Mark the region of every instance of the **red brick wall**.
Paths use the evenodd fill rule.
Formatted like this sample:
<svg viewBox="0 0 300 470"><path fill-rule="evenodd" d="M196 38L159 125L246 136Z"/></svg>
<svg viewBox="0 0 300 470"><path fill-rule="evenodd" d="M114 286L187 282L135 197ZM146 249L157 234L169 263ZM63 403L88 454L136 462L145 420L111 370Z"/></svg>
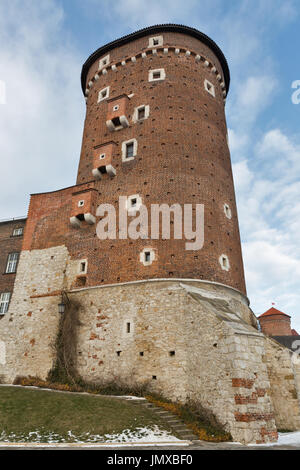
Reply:
<svg viewBox="0 0 300 470"><path fill-rule="evenodd" d="M98 240L95 225L72 228L69 223L71 195L77 188L66 189L60 192L33 196L31 201L28 226L24 249L44 248L65 243L74 259L88 258L87 286L149 278L197 278L224 283L245 292L245 286L230 156L226 140L226 124L222 91L215 74L202 64L197 64L194 57L176 56L173 51L165 55L160 51L157 55L138 60L101 76L91 90L88 99L77 185L89 182L98 191L98 203L112 203L117 208L119 196L140 195L144 204L149 208L151 203L205 204L205 244L201 251L185 251L186 240ZM127 117L130 127L112 133L106 128L107 100L97 103L99 90L110 85L110 98L135 93L127 105ZM114 179L105 174L100 181L94 181L92 174L94 153L94 147L113 140L116 144L113 165L117 173ZM182 34L165 33L164 44L185 47L209 58L221 73L219 62L212 52L198 40ZM133 54L148 47L148 38L142 38L110 52L111 60ZM137 157L129 162L122 162L121 153L122 142L134 138L138 141ZM139 254L144 248L150 246L156 250L157 258L151 265L146 267L140 262ZM149 119L133 124L132 119L134 108L140 105L150 105ZM157 83L148 82L148 69L165 68L166 80ZM219 261L220 254L227 254L231 267L229 272L222 270ZM212 97L204 88L205 77L216 86L216 98ZM229 204L232 212L232 219L225 218L223 203ZM98 68L98 59L91 69L93 75Z"/></svg>
<svg viewBox="0 0 300 470"><path fill-rule="evenodd" d="M278 315L267 316L259 319L260 324L263 332L264 333L270 336L280 336L291 335L291 319L287 316L278 314Z"/></svg>

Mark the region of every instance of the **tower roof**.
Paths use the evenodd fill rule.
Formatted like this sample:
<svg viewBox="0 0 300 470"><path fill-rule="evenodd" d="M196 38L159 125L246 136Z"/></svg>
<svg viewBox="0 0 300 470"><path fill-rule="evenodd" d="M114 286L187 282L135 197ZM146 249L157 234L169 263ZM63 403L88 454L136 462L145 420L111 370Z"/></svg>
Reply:
<svg viewBox="0 0 300 470"><path fill-rule="evenodd" d="M282 315L291 318L290 316L278 310L273 307L271 308L258 317L259 318L270 316L277 315Z"/></svg>
<svg viewBox="0 0 300 470"><path fill-rule="evenodd" d="M221 64L224 75L224 77L227 93L229 89L230 79L230 74L227 61L222 51L214 41L206 35L198 30L187 26L174 24L160 24L144 28L115 40L101 47L91 54L82 67L81 82L83 93L85 92L85 87L88 70L95 61L110 50L128 43L139 38L152 34L156 34L164 31L187 34L198 39L210 48L214 52Z"/></svg>

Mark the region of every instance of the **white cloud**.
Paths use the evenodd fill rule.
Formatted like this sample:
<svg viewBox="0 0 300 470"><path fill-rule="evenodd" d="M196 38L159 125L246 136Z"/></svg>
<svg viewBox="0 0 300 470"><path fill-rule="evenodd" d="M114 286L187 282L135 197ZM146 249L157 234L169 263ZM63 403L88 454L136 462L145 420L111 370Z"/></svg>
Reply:
<svg viewBox="0 0 300 470"><path fill-rule="evenodd" d="M275 78L269 75L263 75L259 76L251 76L242 81L237 85L233 95L233 102L230 108L230 116L231 120L239 129L243 128L244 132L247 127L249 131L249 126L253 124L257 118L267 107L271 102L274 97L274 93L276 92L277 82Z"/></svg>
<svg viewBox="0 0 300 470"><path fill-rule="evenodd" d="M233 165L233 170L239 206L239 219L243 244L243 251L248 294L252 303L252 307L256 312L261 313L271 306L271 302L276 302L276 307L293 315L293 324L300 332L300 319L299 310L300 292L299 288L300 272L300 246L299 242L300 224L300 207L299 144L279 129L273 129L263 135L256 148L256 155L252 155L251 159L239 161Z"/></svg>
<svg viewBox="0 0 300 470"><path fill-rule="evenodd" d="M258 151L262 156L266 157L275 158L273 157L283 158L289 163L297 164L300 160L300 145L296 144L289 138L279 129L273 129L266 133L261 141L258 145Z"/></svg>
<svg viewBox="0 0 300 470"><path fill-rule="evenodd" d="M234 129L228 128L229 147L230 147L231 152L239 152L239 153L244 150L247 146L249 142L249 137L245 134L238 134Z"/></svg>

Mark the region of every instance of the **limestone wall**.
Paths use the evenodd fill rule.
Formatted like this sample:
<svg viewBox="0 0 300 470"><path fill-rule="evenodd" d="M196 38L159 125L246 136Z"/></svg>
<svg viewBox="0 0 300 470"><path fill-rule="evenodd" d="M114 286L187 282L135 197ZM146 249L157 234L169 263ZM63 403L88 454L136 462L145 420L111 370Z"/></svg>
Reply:
<svg viewBox="0 0 300 470"><path fill-rule="evenodd" d="M193 399L210 409L232 434L235 440L244 442L276 439L276 432L269 398L265 391L268 387L265 366L261 361L263 336L248 323L252 315L244 297L236 291L222 286L193 281L152 281L70 290L77 273L78 262L70 260L66 247L62 246L45 250L22 251L16 282L16 286L9 311L1 323L0 338L6 345L6 363L0 365L0 376L2 381L11 383L17 375L46 377L55 359L54 343L56 339L59 317L57 305L60 300L61 290L66 288L71 302L75 300L80 304L78 333L77 366L79 374L88 381L103 383L113 381L122 381L128 384L145 383L156 392L160 392L171 399L183 402Z"/></svg>
<svg viewBox="0 0 300 470"><path fill-rule="evenodd" d="M23 251L20 257L14 290L9 310L1 322L0 333L0 339L5 345L6 354L5 363L0 365L0 380L9 384L19 375L25 376L30 375L45 378L49 369L51 368L55 352L53 348L56 337L59 317L57 305L60 298L58 294L63 287L68 256L66 248L62 246L45 250Z"/></svg>
<svg viewBox="0 0 300 470"><path fill-rule="evenodd" d="M264 360L268 370L268 374L271 386L270 393L274 408L276 424L279 429L300 430L300 417L299 398L298 398L300 371L299 360L290 350L268 337L265 337L265 351Z"/></svg>
<svg viewBox="0 0 300 470"><path fill-rule="evenodd" d="M189 356L189 388L190 398L200 402L205 408L209 408L232 435L234 440L242 442L262 442L275 441L277 437L272 404L268 395L269 389L269 383L266 367L262 360L262 355L264 351L264 339L263 335L243 321L244 320L232 311L229 304L225 305L216 299L205 299L203 292L200 294L192 293L193 298L185 302L185 310L188 316L193 319L193 329L190 333Z"/></svg>
<svg viewBox="0 0 300 470"><path fill-rule="evenodd" d="M236 291L217 284L184 280L158 280L71 290L78 271L78 262L70 259L65 246L41 250L24 251L21 255L14 292L9 311L1 321L0 341L5 344L6 358L0 360L0 380L9 384L19 375L46 378L55 358L54 344L56 339L59 317L57 305L61 299L61 289L68 290L70 301L76 300L80 305L78 334L77 369L85 380L99 382L122 381L128 384L145 383L156 392L160 392L172 399L184 402L190 399L201 403L205 408L210 409L235 439L244 442L262 442L276 440L275 420L278 428L300 429L298 394L300 387L300 365L291 359L291 353L287 349L260 333L253 326L253 316L244 297Z"/></svg>

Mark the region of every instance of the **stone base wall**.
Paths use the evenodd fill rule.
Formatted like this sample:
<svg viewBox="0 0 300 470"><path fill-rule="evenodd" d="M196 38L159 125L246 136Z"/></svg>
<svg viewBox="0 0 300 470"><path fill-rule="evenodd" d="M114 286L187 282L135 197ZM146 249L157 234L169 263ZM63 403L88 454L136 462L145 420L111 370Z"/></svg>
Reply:
<svg viewBox="0 0 300 470"><path fill-rule="evenodd" d="M264 360L267 367L270 384L271 385L270 394L274 408L276 425L278 429L299 430L300 426L299 388L300 382L300 356L295 354L269 337L265 337L265 349Z"/></svg>
<svg viewBox="0 0 300 470"><path fill-rule="evenodd" d="M286 401L286 411L283 417L284 403L280 395L291 393L292 383L278 378L277 370L273 363L270 341L254 327L255 320L244 296L229 287L199 281L177 280L155 280L91 288L71 289L78 263L71 260L65 246L22 252L13 296L9 311L1 323L0 340L5 344L6 354L5 361L0 361L0 380L10 384L18 375L46 377L55 359L54 346L58 330L59 315L57 306L61 298L61 290L68 290L69 300L80 304L77 355L77 370L85 380L101 383L116 381L132 384L147 384L153 391L161 393L171 399L184 403L191 399L212 412L232 435L234 440L242 442L269 442L277 439L275 420L282 427L286 427L291 413L297 414L297 399L291 396L291 400ZM290 369L283 372L284 376L293 375ZM290 354L283 347L282 358ZM295 418L293 430L299 425Z"/></svg>

